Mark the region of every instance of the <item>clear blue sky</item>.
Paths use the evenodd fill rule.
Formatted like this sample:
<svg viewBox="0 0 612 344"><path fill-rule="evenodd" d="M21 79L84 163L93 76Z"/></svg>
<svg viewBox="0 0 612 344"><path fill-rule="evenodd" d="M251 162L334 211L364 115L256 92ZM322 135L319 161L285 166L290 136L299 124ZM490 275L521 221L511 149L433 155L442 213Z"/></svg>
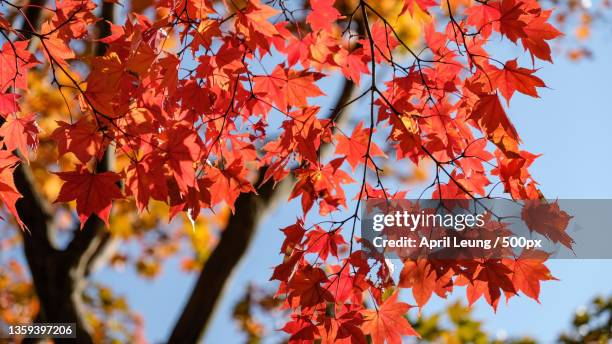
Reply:
<svg viewBox="0 0 612 344"><path fill-rule="evenodd" d="M603 37L596 37L591 45L595 53L595 60L576 63L557 57L554 65L544 64L538 74L550 88L541 91L541 100L515 96L511 105L512 118L524 142L524 148L544 155L533 165L532 172L547 198L612 198L612 188L609 179L612 163L611 145L612 131L612 112L610 108L612 69L609 64L612 59L612 44ZM509 304L501 304L496 315L482 300L474 306L476 318L484 320L485 328L494 334L503 331L512 336L529 335L549 343L561 329L568 328L572 314L579 306L584 305L596 294L612 295L612 260L557 260L547 264L560 281L543 283L540 304L524 297L512 299ZM276 209L263 223L247 255L233 276L203 342L231 344L243 342L243 337L237 334L231 315L232 307L250 282L266 285L273 266L279 263L281 258L277 253L283 238L278 229L294 221L299 209L294 202ZM97 278L127 295L130 305L144 316L147 336L152 342L164 342L194 282L194 277L180 272L177 261L171 261L164 268L161 277L152 282L139 279L130 271L122 273L106 269L97 274ZM434 300L425 309L425 313L438 310L450 301ZM457 290L450 299L464 299L464 290ZM504 55L517 55L522 49L499 52Z"/></svg>

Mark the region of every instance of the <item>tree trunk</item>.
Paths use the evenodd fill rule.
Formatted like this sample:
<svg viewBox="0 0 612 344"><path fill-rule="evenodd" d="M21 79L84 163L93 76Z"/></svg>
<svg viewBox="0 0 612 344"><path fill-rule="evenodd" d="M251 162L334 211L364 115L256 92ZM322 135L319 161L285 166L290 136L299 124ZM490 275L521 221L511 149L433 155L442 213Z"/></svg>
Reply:
<svg viewBox="0 0 612 344"><path fill-rule="evenodd" d="M269 181L258 189L258 194L250 193L240 195L235 204L236 211L230 219L224 231L218 244L206 262L187 303L169 339L168 343L196 343L204 332L218 301L221 297L223 289L232 272L247 250L260 219L271 203L274 195L273 181Z"/></svg>
<svg viewBox="0 0 612 344"><path fill-rule="evenodd" d="M42 198L37 189L29 166L22 164L14 172L15 185L23 197L17 201L16 207L20 217L29 230L23 232L24 253L32 276L33 283L40 305L40 310L34 321L52 323L76 323L76 339L54 339L54 343L93 343L89 327L85 319L82 296L91 267L110 240L103 222L95 216L91 217L80 231L78 224L74 231L74 237L65 250L58 250L52 243L53 228L51 210L46 200ZM25 13L26 19L22 26L25 31L29 30L36 31L40 25L41 9L45 4L45 0L31 0ZM101 16L104 20L98 22L98 38L110 35L110 23L114 20L114 3L104 2L101 9ZM112 152L107 151L98 166L98 172L109 170L113 166ZM96 44L95 55L103 55L106 49L104 43ZM23 342L38 342L38 339L28 339Z"/></svg>

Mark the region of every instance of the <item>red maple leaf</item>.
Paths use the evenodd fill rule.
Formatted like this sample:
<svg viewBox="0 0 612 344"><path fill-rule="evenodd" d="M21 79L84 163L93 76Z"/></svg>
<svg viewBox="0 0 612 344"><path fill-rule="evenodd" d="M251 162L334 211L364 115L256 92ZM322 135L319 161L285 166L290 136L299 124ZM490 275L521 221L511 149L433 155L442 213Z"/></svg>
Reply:
<svg viewBox="0 0 612 344"><path fill-rule="evenodd" d="M342 184L347 184L353 182L353 179L344 171L339 168L342 164L345 158L337 158L321 168L311 169L296 169L296 176L298 180L291 193L290 200L300 195L302 196L302 208L305 214L310 210L317 199L321 198L320 207L320 212L323 216L331 211L337 209L339 205L346 205Z"/></svg>
<svg viewBox="0 0 612 344"><path fill-rule="evenodd" d="M543 235L551 240L555 243L559 242L568 248L572 248L573 239L567 233L568 226L571 216L566 212L561 210L557 202L548 203L540 200L530 200L525 202L521 213L521 217L529 229Z"/></svg>
<svg viewBox="0 0 612 344"><path fill-rule="evenodd" d="M292 321L289 322L281 329L285 332L291 335L289 339L289 344L310 344L314 342L316 337L318 337L318 331L317 327L313 324L310 318L302 316L294 316Z"/></svg>
<svg viewBox="0 0 612 344"><path fill-rule="evenodd" d="M61 121L56 121L59 126L50 136L57 141L59 154L62 155L69 153L73 153L82 163L86 163L90 161L92 157L98 157L102 155L103 138L102 134L98 129L95 123L91 122L87 117L81 117L76 123L71 124Z"/></svg>
<svg viewBox="0 0 612 344"><path fill-rule="evenodd" d="M253 185L245 178L249 171L245 169L241 160L235 159L229 166L222 170L212 167L207 168L206 176L213 182L209 189L212 199L213 204L223 201L234 211L234 204L240 193L247 192L255 192Z"/></svg>
<svg viewBox="0 0 612 344"><path fill-rule="evenodd" d="M354 279L358 274L353 276L351 275L347 264L343 267L339 266L332 266L331 269L333 272L332 276L329 277L329 281L324 287L331 292L333 296L336 303L343 303L350 298L353 292L353 288L358 286L355 286Z"/></svg>
<svg viewBox="0 0 612 344"><path fill-rule="evenodd" d="M277 28L268 20L280 12L269 5L262 4L260 0L253 0L249 1L245 10L241 10L237 12L237 19L235 23L237 32L245 36L247 42L254 51L257 47L264 51L268 51L272 37L279 34Z"/></svg>
<svg viewBox="0 0 612 344"><path fill-rule="evenodd" d="M181 125L175 125L168 130L162 133L161 137L164 142L160 147L163 152L163 158L169 168L172 172L176 180L179 189L182 194L188 194L188 187L195 187L196 183L196 178L195 174L194 163L200 157L201 149L201 141L196 131Z"/></svg>
<svg viewBox="0 0 612 344"><path fill-rule="evenodd" d="M493 143L494 143L507 155L515 155L518 149L519 136L501 104L497 94L486 94L481 96L477 103L475 104L472 112L468 118L475 120L483 131Z"/></svg>
<svg viewBox="0 0 612 344"><path fill-rule="evenodd" d="M506 294L516 294L516 289L512 281L512 270L503 264L501 260L486 260L482 262L473 261L469 262L468 271L472 272L472 277L468 277L469 281L467 286L466 293L470 306L483 295L489 304L496 310L500 300L502 291ZM457 286L463 283L458 281Z"/></svg>
<svg viewBox="0 0 612 344"><path fill-rule="evenodd" d="M27 73L29 69L38 63L35 57L28 50L29 41L23 40L24 41L8 42L4 43L0 52L0 93L4 93L8 88L14 86L21 89L27 89Z"/></svg>
<svg viewBox="0 0 612 344"><path fill-rule="evenodd" d="M337 9L333 6L335 1L336 0L310 0L312 12L308 14L306 21L311 27L313 31L326 30L331 30L333 25L341 16Z"/></svg>
<svg viewBox="0 0 612 344"><path fill-rule="evenodd" d="M307 98L325 95L314 82L322 76L316 73L304 71L286 70L279 65L275 69L270 76L258 76L254 77L254 83L253 92L270 103L274 103L282 111L287 111L291 106L304 107L308 106Z"/></svg>
<svg viewBox="0 0 612 344"><path fill-rule="evenodd" d="M536 70L518 67L516 59L505 62L503 70L492 66L492 71L490 74L491 82L496 85L509 104L511 98L515 91L537 98L538 95L536 87L546 87L545 83L539 78L531 74L536 73Z"/></svg>
<svg viewBox="0 0 612 344"><path fill-rule="evenodd" d="M368 143L370 132L370 128L362 128L364 122L359 122L353 131L350 138L340 133L336 135L337 142L335 154L346 155L346 159L354 172L359 164L365 161L365 157L368 152ZM372 141L369 152L370 157L381 156L385 156L384 152ZM371 166L371 163L368 158L368 162Z"/></svg>
<svg viewBox="0 0 612 344"><path fill-rule="evenodd" d="M303 252L298 250L294 250L292 254L288 256L285 256L285 260L274 268L272 276L271 275L270 280L278 280L283 282L287 282L294 272L297 265L303 262L304 254Z"/></svg>
<svg viewBox="0 0 612 344"><path fill-rule="evenodd" d="M392 53L400 43L394 33L392 28L379 21L377 21L372 24L371 31L371 38L374 42L374 54L376 63L382 63L383 61L387 61L392 58ZM363 54L367 59L367 61L371 61L372 52L368 39L363 39L359 41L363 47L364 52Z"/></svg>
<svg viewBox="0 0 612 344"><path fill-rule="evenodd" d="M340 232L336 231L326 232L318 226L317 227L306 234L307 240L306 244L307 252L313 252L317 253L321 259L326 260L329 254L335 257L338 257L338 246L347 244Z"/></svg>
<svg viewBox="0 0 612 344"><path fill-rule="evenodd" d="M366 338L359 326L363 323L363 319L359 312L353 309L354 307L343 306L341 311L337 313L335 318L326 317L322 325L318 326L320 335L321 333L322 344L366 344L367 342Z"/></svg>
<svg viewBox="0 0 612 344"><path fill-rule="evenodd" d="M162 201L166 200L168 196L168 189L166 179L163 168L151 155L147 155L142 161L129 165L126 171L126 184L128 192L135 196L136 204L140 211L144 210L147 206L150 198Z"/></svg>
<svg viewBox="0 0 612 344"><path fill-rule="evenodd" d="M552 12L550 11L542 11L541 13L528 23L524 30L526 34L525 36L521 38L521 42L524 48L530 52L532 59L536 57L540 59L552 62L551 53L551 49L549 45L546 41L556 38L562 35L560 31L555 28L554 26L547 22Z"/></svg>
<svg viewBox="0 0 612 344"><path fill-rule="evenodd" d="M467 16L467 24L474 26L478 29L485 29L489 25L500 25L497 23L499 20L501 15L499 2L489 2L482 5L477 5L466 8L465 13Z"/></svg>
<svg viewBox="0 0 612 344"><path fill-rule="evenodd" d="M69 67L67 60L72 59L76 57L74 51L68 46L69 40L59 37L57 32L53 34L48 36L47 36L42 40L41 49L47 58L50 63L57 63L65 68ZM44 25L43 26L43 30L45 30ZM50 27L48 30L52 30Z"/></svg>
<svg viewBox="0 0 612 344"><path fill-rule="evenodd" d="M87 87L84 95L95 110L108 116L114 117L128 111L128 104L124 104L127 98L130 94L129 86L132 85L135 79L132 73L126 73L125 60L121 58L114 52L104 56L96 57L91 59L92 70L87 78ZM116 89L122 89L123 93L117 94Z"/></svg>
<svg viewBox="0 0 612 344"><path fill-rule="evenodd" d="M3 94L0 94L0 115L5 117L9 114L19 111L18 101L21 97L20 95L13 93L7 93Z"/></svg>
<svg viewBox="0 0 612 344"><path fill-rule="evenodd" d="M281 253L287 254L297 246L301 244L303 238L306 231L303 227L303 220L298 219L295 224L286 227L281 230L285 235L285 239L281 247Z"/></svg>
<svg viewBox="0 0 612 344"><path fill-rule="evenodd" d="M270 6L263 4L258 0L253 0L249 2L246 11L240 11L248 20L248 24L252 30L260 33L266 36L271 36L278 34L278 30L274 26L268 19L272 17L279 13L279 11Z"/></svg>
<svg viewBox="0 0 612 344"><path fill-rule="evenodd" d="M288 300L292 306L312 307L317 305L320 303L328 301L330 302L334 300L332 294L321 285L328 281L325 273L322 269L308 265L304 269L299 269L289 281L288 284L289 291Z"/></svg>
<svg viewBox="0 0 612 344"><path fill-rule="evenodd" d="M85 166L81 165L76 167L75 171L55 173L65 182L62 186L55 202L68 202L76 200L76 204L77 212L82 228L87 220L92 214L96 214L108 226L109 217L113 199L119 199L123 197L117 183L122 178L114 172L91 173Z"/></svg>
<svg viewBox="0 0 612 344"><path fill-rule="evenodd" d="M65 0L56 2L56 9L55 14L52 20L52 26L59 32L61 36L65 37L80 38L87 34L88 26L96 22L96 18L92 12L96 7L95 3L91 1L75 0Z"/></svg>
<svg viewBox="0 0 612 344"><path fill-rule="evenodd" d="M415 8L418 6L421 10L427 13L428 13L428 11L429 7L436 6L437 4L435 0L404 0L404 4L400 13L400 15L402 15L407 11L411 14L409 15L414 15Z"/></svg>
<svg viewBox="0 0 612 344"><path fill-rule="evenodd" d="M503 0L500 7L499 30L502 35L506 35L511 41L516 43L518 39L527 36L525 29L527 24L522 17L525 13L522 7L522 3L515 0Z"/></svg>
<svg viewBox="0 0 612 344"><path fill-rule="evenodd" d="M362 74L369 74L368 60L369 60L368 56L365 54L363 49L358 49L350 52L344 49L334 55L334 60L341 68L343 73L348 79L352 80L355 84L359 85Z"/></svg>
<svg viewBox="0 0 612 344"><path fill-rule="evenodd" d="M401 0L399 14L421 22L422 30L408 30L409 43L398 40L407 34L394 18L384 18L383 8L361 2L347 8L333 0L308 0L303 9L271 1L162 0L156 4L159 16L130 13L121 24L107 23L92 0L60 0L45 10L44 23L31 23L33 32L13 29L13 15L0 14L0 28L4 37L0 51L0 147L0 200L15 217L20 196L12 177L20 158L37 142L34 115L22 116L18 97L26 98L28 70L38 64L27 45L47 60L40 70L49 76L79 120L60 122L52 135L60 155L73 154L80 162L74 171L56 173L63 182L56 202L74 202L81 226L94 214L108 224L113 200L122 198L121 183L142 213L154 199L168 206L170 217L184 211L192 222L202 209L227 207L239 213L253 205L243 193L257 192L251 183L257 179L262 192L253 199L267 203L266 181L296 179L289 199L301 196L301 212L294 224L283 229L282 262L275 267L271 279L277 280L283 309L291 310L291 321L283 328L291 343L398 344L408 335L418 336L406 318L410 306L400 301L391 265L381 256L345 250L347 243L365 245L365 239L345 236L354 217L342 221L341 208L351 211L346 193L354 171L364 163L364 179L358 178L356 198L403 198L407 191L385 189L380 179L372 183L372 158L388 167L382 177L403 183L422 182L432 162L437 168L432 196L459 200L486 194L498 182L515 199L543 199L528 169L536 156L519 149L520 138L501 99L509 101L517 91L536 98L544 82L536 76L536 67L523 68L513 59L498 67L490 42L497 38L524 46L524 54L550 61L550 40L560 35L536 0L463 1L458 7L436 0ZM516 259L507 257L489 261L405 261L399 277L399 287L410 288L420 310L435 293L443 297L457 285L466 285L469 303L483 297L495 308L504 293L507 299L519 292L538 300L541 282L553 278L543 263L547 256L524 255ZM567 229L569 216L557 208L527 203L523 216L530 229L571 247ZM374 107L356 108L351 135L339 134L341 110L368 104ZM308 211L316 207L322 216L331 215L330 229L305 224ZM398 159L409 158L418 167L408 173L384 155L393 153ZM333 93L331 113L320 111L324 86ZM116 159L121 172L101 172L101 157L110 163ZM379 71L364 90L358 84L363 76ZM370 295L379 308L364 311L364 299ZM367 128L357 117L366 115L376 120ZM352 18L341 29L335 24L343 18L343 11ZM421 39L423 49L410 50L409 44ZM336 145L332 157L321 156L327 147ZM406 64L401 55L409 52L416 61ZM42 160L53 168L63 161ZM148 0L134 12L152 6ZM31 44L24 36L34 37L37 44ZM440 2L440 11L428 13ZM99 31L107 37L89 37ZM98 22L108 30L95 30Z"/></svg>

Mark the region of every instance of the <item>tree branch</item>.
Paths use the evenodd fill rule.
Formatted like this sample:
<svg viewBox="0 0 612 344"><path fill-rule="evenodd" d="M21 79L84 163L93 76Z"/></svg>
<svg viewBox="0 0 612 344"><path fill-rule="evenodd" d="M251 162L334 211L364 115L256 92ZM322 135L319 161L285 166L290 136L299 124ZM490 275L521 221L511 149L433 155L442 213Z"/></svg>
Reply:
<svg viewBox="0 0 612 344"><path fill-rule="evenodd" d="M46 0L30 0L24 12L25 17L21 27L21 32L25 39L28 39L32 37L32 32L37 32L40 26L42 14L42 10L46 3Z"/></svg>

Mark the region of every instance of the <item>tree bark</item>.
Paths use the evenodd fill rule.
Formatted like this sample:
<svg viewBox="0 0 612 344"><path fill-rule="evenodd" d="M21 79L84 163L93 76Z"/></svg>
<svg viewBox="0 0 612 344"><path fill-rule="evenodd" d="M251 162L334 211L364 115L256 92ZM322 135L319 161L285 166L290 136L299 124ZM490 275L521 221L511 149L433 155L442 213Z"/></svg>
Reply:
<svg viewBox="0 0 612 344"><path fill-rule="evenodd" d="M84 316L84 307L82 296L91 267L110 240L110 236L106 230L103 222L95 216L91 216L80 231L78 224L74 231L74 237L64 250L57 249L51 240L53 232L52 214L48 203L38 192L29 166L22 164L15 169L14 177L16 186L23 197L18 200L16 206L18 213L28 230L23 232L24 253L32 276L32 280L40 305L40 310L34 321L54 323L76 323L76 339L54 339L54 343L93 343L89 327ZM32 0L25 13L26 17L22 26L24 30L36 31L40 25L41 13L40 6L44 6L46 0ZM104 2L100 13L104 20L98 23L99 38L110 35L110 23L114 20L114 3ZM107 151L98 166L98 172L109 170L112 166L112 151ZM96 46L95 55L104 55L105 45L99 42ZM38 339L23 341L25 342L38 342Z"/></svg>
<svg viewBox="0 0 612 344"><path fill-rule="evenodd" d="M240 195L235 204L236 212L231 216L218 244L206 262L202 271L194 287L191 295L169 339L168 343L196 343L204 331L214 310L216 304L222 292L226 282L248 248L257 224L275 195L273 181L269 181L258 189L258 194L250 193Z"/></svg>

